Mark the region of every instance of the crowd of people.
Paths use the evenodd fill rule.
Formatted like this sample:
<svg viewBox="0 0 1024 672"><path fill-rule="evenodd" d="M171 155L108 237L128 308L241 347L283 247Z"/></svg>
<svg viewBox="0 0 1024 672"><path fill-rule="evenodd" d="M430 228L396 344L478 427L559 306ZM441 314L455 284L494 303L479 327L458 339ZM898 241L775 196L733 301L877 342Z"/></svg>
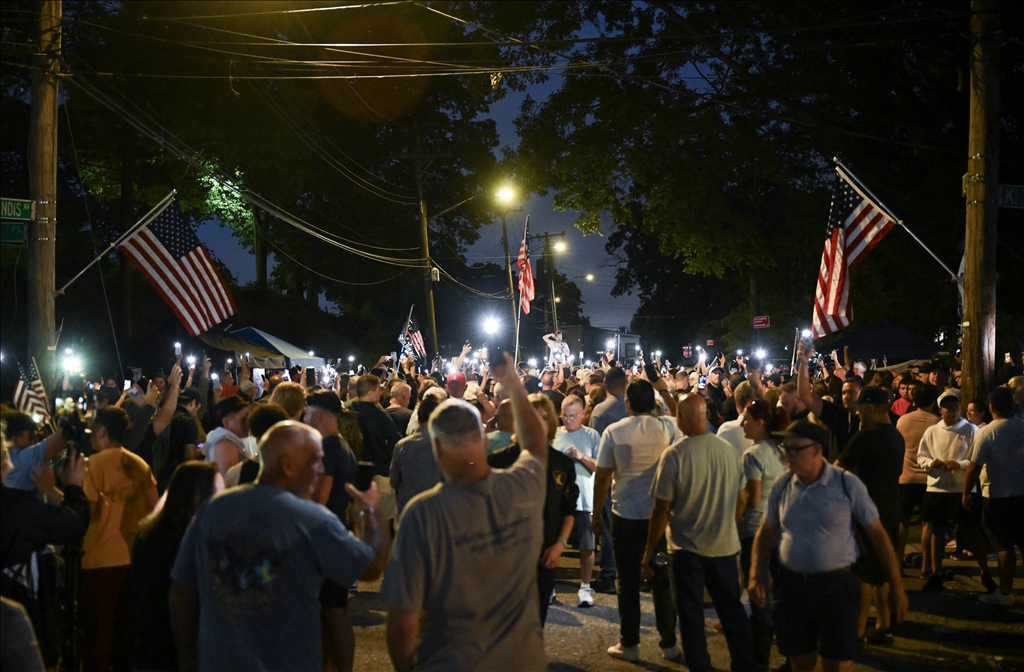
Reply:
<svg viewBox="0 0 1024 672"><path fill-rule="evenodd" d="M563 554L576 549L580 568L576 607L593 608L596 593L616 595L620 638L607 655L640 661L641 591L651 592L662 656L696 671L713 670L705 635L704 594L710 595L735 670L767 670L774 644L791 670L847 669L862 642L888 645L909 607L902 577L919 574L927 591L945 590L943 561L950 549L976 562L988 605L1012 606L1016 550L1024 548L1024 378L1011 361L985 399L960 400L958 371L936 361L894 369L817 356L801 341L792 371L750 358L703 357L689 369L638 354L635 363L605 357L593 366L575 367L560 360L542 369L519 369L507 353L471 363L468 348L443 371L419 371L414 359L382 360L359 372L254 371L245 357L215 373L210 358L183 368L180 357L148 380L62 381L67 402L55 405L56 432L13 408L3 412L2 535L3 669L54 669L60 659L81 661L82 670L352 670L356 641L347 606L360 581L383 577L388 652L395 669L546 669L543 629ZM919 554L905 552L915 511L922 524ZM988 566L991 552L998 553L995 579Z"/></svg>

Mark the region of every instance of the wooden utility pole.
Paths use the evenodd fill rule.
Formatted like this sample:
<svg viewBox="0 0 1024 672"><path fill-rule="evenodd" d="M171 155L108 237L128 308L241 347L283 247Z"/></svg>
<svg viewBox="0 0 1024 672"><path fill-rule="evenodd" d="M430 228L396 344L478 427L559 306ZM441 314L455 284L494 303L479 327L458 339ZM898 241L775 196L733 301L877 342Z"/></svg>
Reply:
<svg viewBox="0 0 1024 672"><path fill-rule="evenodd" d="M54 376L55 330L55 266L57 145L58 59L61 47L62 0L43 0L36 3L38 14L37 52L33 59L34 68L32 78L30 136L28 156L30 198L36 202L36 220L28 236L28 354L35 357L42 381L52 381Z"/></svg>
<svg viewBox="0 0 1024 672"><path fill-rule="evenodd" d="M424 270L425 293L428 307L430 330L434 348L434 357L439 356L439 344L436 321L433 288L433 269L430 263L428 217L424 194L422 177L426 160L431 157L416 155L409 155L414 161L414 170L418 196L421 221L421 237L422 255L427 261L427 266Z"/></svg>
<svg viewBox="0 0 1024 672"><path fill-rule="evenodd" d="M997 33L999 29L998 3L993 0L971 0L970 115L968 171L965 178L966 196L966 226L962 362L962 399L986 398L995 369L996 258L999 176L999 81Z"/></svg>
<svg viewBox="0 0 1024 672"><path fill-rule="evenodd" d="M551 244L551 239L565 236L564 232L552 233L535 234L539 237L544 239L543 266L543 275L547 277L550 296L550 306L552 319L551 326L553 333L558 331L556 299L555 290L555 268L554 255Z"/></svg>

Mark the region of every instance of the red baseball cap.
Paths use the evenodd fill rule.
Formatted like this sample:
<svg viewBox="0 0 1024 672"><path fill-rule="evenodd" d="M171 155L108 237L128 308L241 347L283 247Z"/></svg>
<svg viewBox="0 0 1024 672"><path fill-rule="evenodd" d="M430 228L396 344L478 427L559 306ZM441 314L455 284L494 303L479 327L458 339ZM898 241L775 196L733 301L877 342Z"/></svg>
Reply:
<svg viewBox="0 0 1024 672"><path fill-rule="evenodd" d="M466 376L461 372L457 372L448 374L446 381L449 386L454 383L459 385L466 386L467 384Z"/></svg>

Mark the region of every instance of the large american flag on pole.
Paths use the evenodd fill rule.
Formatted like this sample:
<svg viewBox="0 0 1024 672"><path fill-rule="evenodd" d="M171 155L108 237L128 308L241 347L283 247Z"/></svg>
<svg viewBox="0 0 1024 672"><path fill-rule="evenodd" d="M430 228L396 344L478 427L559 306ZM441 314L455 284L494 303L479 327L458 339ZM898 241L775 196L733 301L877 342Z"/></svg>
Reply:
<svg viewBox="0 0 1024 672"><path fill-rule="evenodd" d="M812 337L818 338L846 327L852 322L853 315L848 276L891 229L896 222L857 187L852 179L841 167L837 167L837 181L834 190L825 243L817 280L812 323Z"/></svg>
<svg viewBox="0 0 1024 672"><path fill-rule="evenodd" d="M19 410L30 415L40 415L44 423L49 421L51 417L48 401L45 390L33 360L27 373L22 366L18 363L19 378L16 385L13 398L14 405Z"/></svg>
<svg viewBox="0 0 1024 672"><path fill-rule="evenodd" d="M516 263L519 272L518 285L520 293L520 305L521 309L524 314L529 314L530 310L530 303L535 297L535 290L533 273L528 244L528 217L524 231L524 237L522 241Z"/></svg>
<svg viewBox="0 0 1024 672"><path fill-rule="evenodd" d="M142 228L121 244L120 249L159 292L193 337L206 331L236 313L235 303L219 271L191 228L176 204L172 203L150 223Z"/></svg>
<svg viewBox="0 0 1024 672"><path fill-rule="evenodd" d="M418 321L414 313L414 306L412 306L404 328L398 339L406 354L416 359L426 359L427 353L423 337Z"/></svg>

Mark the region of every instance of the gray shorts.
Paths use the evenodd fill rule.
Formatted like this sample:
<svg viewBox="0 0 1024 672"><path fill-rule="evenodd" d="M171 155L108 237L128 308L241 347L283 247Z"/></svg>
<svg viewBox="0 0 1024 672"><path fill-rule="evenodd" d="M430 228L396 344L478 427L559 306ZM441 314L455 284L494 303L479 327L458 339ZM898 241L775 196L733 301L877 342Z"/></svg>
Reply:
<svg viewBox="0 0 1024 672"><path fill-rule="evenodd" d="M573 546L580 550L594 550L596 547L596 541L595 536L591 528L591 513L582 511L576 511L574 524L570 540Z"/></svg>

